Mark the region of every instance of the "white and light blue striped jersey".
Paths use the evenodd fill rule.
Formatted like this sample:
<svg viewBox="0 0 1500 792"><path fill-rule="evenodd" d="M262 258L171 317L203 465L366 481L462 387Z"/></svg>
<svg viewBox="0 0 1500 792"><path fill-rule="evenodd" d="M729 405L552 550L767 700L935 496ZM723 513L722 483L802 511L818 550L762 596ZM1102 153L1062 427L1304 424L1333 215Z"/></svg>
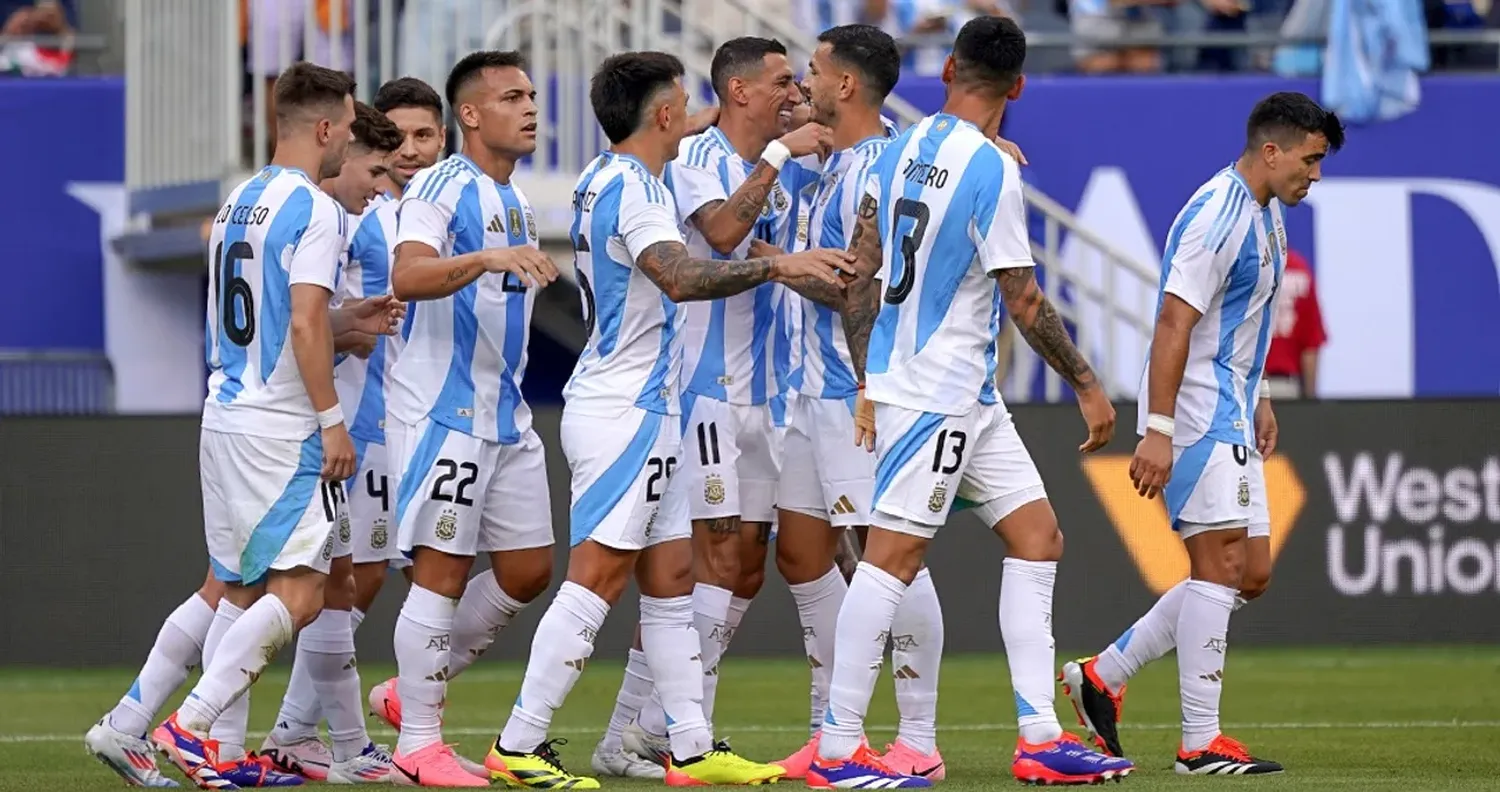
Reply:
<svg viewBox="0 0 1500 792"><path fill-rule="evenodd" d="M349 424L349 433L354 439L379 444L385 444L386 387L402 346L401 328L397 335L377 337L374 349L366 360L353 355L344 356L335 369L335 384ZM390 274L397 231L397 212L399 205L396 201L376 198L362 215L351 219L352 233L347 260L342 272L337 302L385 295L391 292Z"/></svg>
<svg viewBox="0 0 1500 792"><path fill-rule="evenodd" d="M411 303L407 312L404 350L392 373L388 394L390 415L411 426L424 418L485 441L516 444L531 426L531 411L522 397L521 388L536 292L514 275L488 273L446 298ZM458 154L417 174L408 185L399 205L397 243L416 242L432 247L446 258L490 248L538 245L533 211L515 184L498 184L462 154Z"/></svg>
<svg viewBox="0 0 1500 792"><path fill-rule="evenodd" d="M1270 338L1274 300L1284 272L1287 248L1283 206L1275 199L1261 207L1234 166L1222 170L1199 189L1173 222L1164 251L1157 312L1168 293L1177 296L1202 315L1190 337L1188 356L1176 402L1174 444L1186 447L1203 438L1254 447L1253 417ZM1148 405L1149 359L1139 392L1140 405ZM1141 409L1137 432L1144 434L1149 410Z"/></svg>
<svg viewBox="0 0 1500 792"><path fill-rule="evenodd" d="M781 284L776 284L775 335L773 339L773 375L776 388L775 393L769 400L774 426L786 427L788 403L798 392L793 380L799 376L801 361L801 297L792 290Z"/></svg>
<svg viewBox="0 0 1500 792"><path fill-rule="evenodd" d="M592 162L579 179L574 194L574 218L570 233L575 251L575 270L583 301L584 322L589 339L562 393L568 410L612 419L632 407L663 415L679 415L678 382L682 351L678 334L682 312L635 263L645 249L662 242L683 242L672 198L664 183L636 158L607 152Z"/></svg>
<svg viewBox="0 0 1500 792"><path fill-rule="evenodd" d="M1018 165L973 124L946 113L928 117L888 144L871 169L867 191L879 201L878 227L883 258L879 275L883 289L883 303L872 331L868 349L866 397L873 401L931 413L963 415L980 405L997 403L994 379L1001 296L993 275L999 269L1033 266Z"/></svg>
<svg viewBox="0 0 1500 792"><path fill-rule="evenodd" d="M348 221L345 211L301 171L270 165L232 191L213 221L209 244L205 353L209 374L202 426L213 431L301 441L318 431L318 423L290 343L292 311L291 286L305 283L326 289L331 300L345 248Z"/></svg>
<svg viewBox="0 0 1500 792"><path fill-rule="evenodd" d="M864 139L848 149L835 152L826 163L812 204L808 242L805 249L822 248L846 249L856 224L858 206L864 196L870 168L890 141L889 137L877 136ZM857 384L840 316L837 312L814 301L796 295L802 315L800 344L802 352L800 373L792 382L799 393L825 399L844 399L856 394Z"/></svg>
<svg viewBox="0 0 1500 792"><path fill-rule="evenodd" d="M776 394L773 365L776 289L768 283L725 299L684 303L682 390L733 404L760 405ZM716 126L702 133L683 140L678 157L667 167L666 183L672 193L690 254L700 259L745 260L752 237L786 248L796 233L796 199L803 184L816 175L790 160L783 167L754 228L732 255L725 256L714 251L689 219L708 203L727 200L744 182L757 163L744 161Z"/></svg>

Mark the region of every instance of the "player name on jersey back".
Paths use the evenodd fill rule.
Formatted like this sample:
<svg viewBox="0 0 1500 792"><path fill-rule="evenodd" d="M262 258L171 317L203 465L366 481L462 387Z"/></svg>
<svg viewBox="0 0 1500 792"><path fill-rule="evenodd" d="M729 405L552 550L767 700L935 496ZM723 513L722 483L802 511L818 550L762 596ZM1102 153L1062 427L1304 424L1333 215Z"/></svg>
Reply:
<svg viewBox="0 0 1500 792"><path fill-rule="evenodd" d="M882 250L881 268L882 304L871 335L867 360L867 395L871 400L927 412L962 416L977 405L998 402L994 381L1001 296L993 275L999 270L1033 266L1018 165L972 123L944 113L925 118L889 144L875 161L865 189L879 204L878 227Z"/></svg>
<svg viewBox="0 0 1500 792"><path fill-rule="evenodd" d="M1232 165L1221 171L1199 188L1171 225L1163 258L1158 308L1169 293L1193 307L1201 316L1190 336L1188 354L1176 402L1174 444L1187 447L1204 437L1232 444L1254 447L1253 417L1269 345L1274 301L1285 267L1287 248L1283 206L1274 198L1262 207ZM1138 391L1141 405L1149 402L1149 360ZM1140 410L1137 430L1144 435L1148 411Z"/></svg>
<svg viewBox="0 0 1500 792"><path fill-rule="evenodd" d="M391 416L412 426L424 418L479 439L507 444L518 442L531 425L531 412L520 393L536 291L512 274L487 273L446 298L413 302L406 319L405 345L392 372L388 395ZM531 207L515 184L498 184L461 153L418 173L409 183L400 203L396 245L413 241L430 247L446 258L491 248L537 246L536 224Z"/></svg>
<svg viewBox="0 0 1500 792"><path fill-rule="evenodd" d="M205 355L210 374L201 426L214 431L302 441L318 430L318 422L292 348L292 286L300 284L321 287L331 299L344 252L348 221L344 210L300 171L270 165L233 190L214 219L209 240L207 316L205 326Z"/></svg>
<svg viewBox="0 0 1500 792"><path fill-rule="evenodd" d="M593 161L579 179L574 192L574 219L570 233L575 253L575 271L583 299L583 315L588 341L563 391L568 410L611 418L632 407L670 416L680 412L677 388L681 358L679 330L683 313L635 263L643 251L660 242L683 243L673 202L664 183L633 157L607 153Z"/></svg>

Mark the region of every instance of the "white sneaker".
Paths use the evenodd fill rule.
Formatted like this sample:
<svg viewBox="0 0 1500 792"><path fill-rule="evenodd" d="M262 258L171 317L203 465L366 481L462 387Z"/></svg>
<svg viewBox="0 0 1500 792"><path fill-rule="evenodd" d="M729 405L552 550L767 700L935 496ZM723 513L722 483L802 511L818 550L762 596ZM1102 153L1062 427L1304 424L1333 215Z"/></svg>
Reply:
<svg viewBox="0 0 1500 792"><path fill-rule="evenodd" d="M671 760L670 743L667 737L653 735L647 732L636 723L632 722L622 732L623 750L662 767L664 772Z"/></svg>
<svg viewBox="0 0 1500 792"><path fill-rule="evenodd" d="M332 751L316 736L290 743L281 743L274 731L266 737L257 755L270 761L275 769L319 782L327 781L333 761Z"/></svg>
<svg viewBox="0 0 1500 792"><path fill-rule="evenodd" d="M327 780L330 784L356 784L389 783L394 782L392 757L372 742L358 755L344 762L335 761L329 768Z"/></svg>
<svg viewBox="0 0 1500 792"><path fill-rule="evenodd" d="M665 770L662 766L619 748L609 751L604 749L602 741L593 752L591 763L592 769L601 776L650 779L661 780L665 778Z"/></svg>
<svg viewBox="0 0 1500 792"><path fill-rule="evenodd" d="M176 782L163 776L157 767L154 747L141 737L121 732L109 725L107 715L102 718L85 734L85 745L89 753L124 779L129 786L156 788L175 788L181 786Z"/></svg>

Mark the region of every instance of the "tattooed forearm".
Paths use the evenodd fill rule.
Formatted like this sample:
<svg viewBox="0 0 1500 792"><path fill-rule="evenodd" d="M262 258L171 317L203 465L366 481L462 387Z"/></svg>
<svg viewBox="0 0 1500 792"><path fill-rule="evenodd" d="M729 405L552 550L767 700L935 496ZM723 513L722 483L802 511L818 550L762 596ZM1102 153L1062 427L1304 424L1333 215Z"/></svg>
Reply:
<svg viewBox="0 0 1500 792"><path fill-rule="evenodd" d="M802 296L836 311L843 311L845 297L844 292L836 286L818 278L805 276L782 281L785 285Z"/></svg>
<svg viewBox="0 0 1500 792"><path fill-rule="evenodd" d="M870 333L880 308L878 272L881 264L882 252L877 223L878 204L875 199L866 195L859 206L857 223L850 240L849 250L855 257L856 277L845 287L844 306L841 310L843 324L856 378L863 380Z"/></svg>
<svg viewBox="0 0 1500 792"><path fill-rule="evenodd" d="M460 266L452 268L449 272L443 283L449 285L464 280L469 274L468 268Z"/></svg>
<svg viewBox="0 0 1500 792"><path fill-rule="evenodd" d="M674 302L680 302L716 299L740 293L771 280L774 258L761 258L744 261L693 259L681 242L660 242L649 247L638 257L637 266Z"/></svg>
<svg viewBox="0 0 1500 792"><path fill-rule="evenodd" d="M728 205L737 221L749 225L759 217L778 175L778 171L763 160L760 160L745 181L728 200ZM750 230L747 226L746 233Z"/></svg>
<svg viewBox="0 0 1500 792"><path fill-rule="evenodd" d="M996 275L1008 311L1015 325L1030 346L1073 388L1080 391L1088 390L1098 385L1097 377L1072 340L1056 309L1041 290L1035 279L1034 267L1002 269Z"/></svg>

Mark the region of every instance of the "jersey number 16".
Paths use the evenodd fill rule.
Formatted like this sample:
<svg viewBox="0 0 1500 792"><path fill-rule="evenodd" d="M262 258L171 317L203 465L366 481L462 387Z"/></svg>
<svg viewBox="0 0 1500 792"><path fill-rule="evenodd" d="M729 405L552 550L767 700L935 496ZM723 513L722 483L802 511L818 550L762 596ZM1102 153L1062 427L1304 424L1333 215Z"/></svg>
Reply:
<svg viewBox="0 0 1500 792"><path fill-rule="evenodd" d="M254 296L249 282L239 276L239 262L255 260L254 250L249 242L241 240L229 244L227 251L222 241L217 245L214 255L215 266L213 271L214 289L213 293L217 296L221 330L229 341L240 347L248 346L255 337L255 317Z"/></svg>

